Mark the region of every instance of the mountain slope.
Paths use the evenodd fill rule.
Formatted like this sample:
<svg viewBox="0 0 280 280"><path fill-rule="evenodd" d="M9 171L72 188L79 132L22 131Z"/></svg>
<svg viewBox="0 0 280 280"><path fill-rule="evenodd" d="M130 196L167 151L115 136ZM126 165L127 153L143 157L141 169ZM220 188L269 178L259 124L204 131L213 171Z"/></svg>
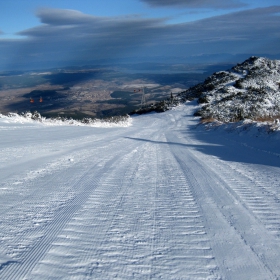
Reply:
<svg viewBox="0 0 280 280"><path fill-rule="evenodd" d="M280 60L271 60L263 58L252 57L240 64L239 64L227 71L216 72L205 80L203 83L199 84L180 94L179 98L186 99L190 97L196 97L201 105L200 110L195 114L204 118L212 118L224 122L229 122L242 120L246 118L253 119L268 118L266 117L275 118L280 115Z"/></svg>

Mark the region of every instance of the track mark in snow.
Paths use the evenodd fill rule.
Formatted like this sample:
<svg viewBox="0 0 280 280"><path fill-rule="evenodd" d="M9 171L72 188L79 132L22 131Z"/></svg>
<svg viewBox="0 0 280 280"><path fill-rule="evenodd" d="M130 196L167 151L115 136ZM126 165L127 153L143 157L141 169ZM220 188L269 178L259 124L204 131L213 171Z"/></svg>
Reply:
<svg viewBox="0 0 280 280"><path fill-rule="evenodd" d="M212 161L214 160L208 159L212 162L211 167L216 169L226 182L231 190L234 191L234 194L241 202L266 228L266 229L279 238L280 236L280 195L274 182L268 182L270 177L269 174L265 174L265 167L261 167L254 171L247 171L251 166L242 166L241 164L224 162L220 160Z"/></svg>
<svg viewBox="0 0 280 280"><path fill-rule="evenodd" d="M155 212L156 219L155 244L155 249L152 268L151 279L166 279L166 274L168 279L219 279L219 273L206 231L203 222L202 216L196 200L180 167L174 158L170 154L171 152L166 145L159 145L158 152L158 173L156 201L158 205ZM166 142L165 137L160 142Z"/></svg>
<svg viewBox="0 0 280 280"><path fill-rule="evenodd" d="M38 265L34 270L32 275L43 277L49 274L49 267L52 267L53 274L54 276L66 274L70 276L87 275L87 277L96 279L101 272L103 279L107 277L103 273L112 273L113 269L119 269L119 267L112 264L127 260L125 251L129 249L124 246L131 237L134 241L134 237L129 232L129 226L138 226L133 220L126 220L124 217L130 209L123 208L123 204L128 200L127 196L132 195L130 188L130 183L136 175L139 165L140 155L135 150L123 158L121 162L116 162L106 171L102 180L83 207L79 210L54 242L50 250L46 256ZM76 248L75 240L81 236L84 242ZM76 257L78 253L80 260L78 263ZM61 268L61 262L65 263ZM119 246L119 251L116 247ZM102 263L102 266L97 265ZM58 268L56 264L59 264Z"/></svg>
<svg viewBox="0 0 280 280"><path fill-rule="evenodd" d="M204 213L205 222L208 224L206 232L212 237L210 239L212 244L213 250L222 273L226 279L230 279L234 275L235 279L246 279L246 275L250 275L252 279L276 279L280 274L280 266L275 261L275 259L280 259L280 253L279 242L268 233L264 226L260 224L258 220L240 196L235 192L236 178L239 176L234 176L226 166L222 167L226 170L217 170L217 160L213 158L196 151L188 149L183 150L178 146L174 146L173 150L178 161L184 170L189 182L200 201L200 206ZM242 184L241 188L246 188L246 184ZM188 158L188 163L184 160ZM264 250L265 246L268 249Z"/></svg>
<svg viewBox="0 0 280 280"><path fill-rule="evenodd" d="M42 182L37 182L41 180L46 180L46 185L41 192L34 192L29 194L23 201L22 207L23 211L21 214L24 218L19 220L18 212L14 212L13 208L7 209L7 220L1 223L3 237L10 235L4 232L11 231L17 234L11 235L11 240L5 240L6 250L13 259L18 263L10 263L0 271L0 276L4 279L10 278L15 279L24 275L28 275L36 264L46 253L49 249L52 242L78 209L81 207L88 198L90 193L94 190L103 174L115 162L116 152L113 156L109 155L98 160L96 166L92 165L88 165L88 159L76 165L72 165L72 173L67 169L59 173L52 173L48 176L29 181L34 184L38 183L43 186ZM43 220L38 226L27 226L34 218L34 213L40 213L40 205L43 211L41 216ZM115 145L112 145L111 149L115 150ZM87 158L91 156L87 150ZM70 178L68 174L73 174ZM36 207L36 201L38 201L38 205ZM20 220L20 224L16 223ZM52 195L54 199L52 202Z"/></svg>
<svg viewBox="0 0 280 280"><path fill-rule="evenodd" d="M166 158L168 153L154 144L143 142L139 143L129 140L134 145L138 145L138 149L132 149L120 162L116 162L103 176L98 186L80 210L79 209L53 242L48 252L33 270L32 277L45 278L49 275L55 277L68 275L69 279L82 277L86 279L110 279L114 278L123 279L131 278L136 279L157 279L161 277L171 279L204 279L208 277L212 279L217 279L215 262L196 202L186 183L183 173L179 171L175 160L171 163ZM82 245L80 241L76 247L76 240L83 240ZM196 266L200 266L199 272Z"/></svg>

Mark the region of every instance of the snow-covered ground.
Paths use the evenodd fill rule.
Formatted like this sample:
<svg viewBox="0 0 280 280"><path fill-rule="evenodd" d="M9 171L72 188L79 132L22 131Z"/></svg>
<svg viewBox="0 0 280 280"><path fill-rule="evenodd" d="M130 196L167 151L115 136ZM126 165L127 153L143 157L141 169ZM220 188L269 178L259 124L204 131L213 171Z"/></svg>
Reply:
<svg viewBox="0 0 280 280"><path fill-rule="evenodd" d="M0 118L0 201L1 205L0 238L0 279L189 279L280 279L280 150L278 132L267 134L260 133L256 130L245 129L236 133L221 129L204 129L192 115L196 105L189 103L161 114L151 114L134 117L130 126L109 128L80 126L47 125L31 121L22 123Z"/></svg>

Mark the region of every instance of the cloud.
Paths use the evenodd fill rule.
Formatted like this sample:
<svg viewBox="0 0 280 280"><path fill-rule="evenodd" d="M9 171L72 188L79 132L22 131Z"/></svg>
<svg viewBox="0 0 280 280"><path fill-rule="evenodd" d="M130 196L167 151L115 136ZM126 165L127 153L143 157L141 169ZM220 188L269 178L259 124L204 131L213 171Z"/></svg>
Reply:
<svg viewBox="0 0 280 280"><path fill-rule="evenodd" d="M181 24L169 24L163 19L150 19L132 16L112 18L90 16L74 10L42 9L36 12L42 24L33 28L18 32L24 38L11 40L0 39L0 56L1 64L7 68L26 67L58 67L77 64L83 65L93 63L94 61L111 62L115 60L126 62L133 58L148 59L153 60L157 55L165 58L177 56L179 57L194 56L200 53L239 53L246 52L256 56L259 52L274 53L280 49L280 35L279 31L280 21L280 6L262 8L247 10Z"/></svg>
<svg viewBox="0 0 280 280"><path fill-rule="evenodd" d="M140 0L150 5L152 7L170 7L172 6L176 7L197 8L206 8L225 9L238 8L246 6L245 4L237 0L186 0Z"/></svg>
<svg viewBox="0 0 280 280"><path fill-rule="evenodd" d="M115 43L114 48L125 47L126 43L129 45L134 44L140 41L145 41L145 37L149 36L149 32L162 24L162 20L154 19L124 18L116 18L96 17L84 14L77 11L68 10L46 9L37 13L43 25L19 32L18 34L36 40L49 40L53 43L56 42L63 45L67 45L70 40L72 45L80 42L86 47L85 43L100 44L110 47L110 43Z"/></svg>
<svg viewBox="0 0 280 280"><path fill-rule="evenodd" d="M128 54L131 50L139 48L160 36L162 32L160 30L163 25L163 20L159 19L144 19L136 17L122 17L114 18L98 17L87 15L77 11L53 9L41 9L37 14L43 24L33 28L19 32L17 35L25 36L26 40L25 44L30 48L30 54L39 53L53 57L57 56L58 58L67 60L78 59L84 60L101 59L107 59Z"/></svg>
<svg viewBox="0 0 280 280"><path fill-rule="evenodd" d="M37 11L36 15L39 17L41 22L45 24L54 25L58 25L77 24L87 24L94 21L98 17L91 16L75 10L59 9L42 8Z"/></svg>

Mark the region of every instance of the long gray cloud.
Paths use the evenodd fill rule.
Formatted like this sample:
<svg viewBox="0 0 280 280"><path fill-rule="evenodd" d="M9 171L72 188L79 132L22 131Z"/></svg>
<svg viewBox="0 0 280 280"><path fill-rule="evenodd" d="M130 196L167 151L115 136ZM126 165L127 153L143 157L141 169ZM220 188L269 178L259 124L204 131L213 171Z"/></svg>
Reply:
<svg viewBox="0 0 280 280"><path fill-rule="evenodd" d="M87 15L77 11L53 9L40 9L37 14L43 24L17 33L24 38L20 40L8 40L0 39L0 57L2 66L10 67L35 65L44 67L49 66L58 66L70 64L86 64L99 59L110 61L114 59L124 60L133 57L144 57L152 59L156 56L170 57L175 56L190 56L202 53L209 54L225 52L230 53L239 53L246 52L256 56L259 52L273 53L280 49L280 36L279 32L280 20L280 6L269 7L242 11L197 21L180 24L169 24L163 19L147 19L135 16L114 18L98 17Z"/></svg>
<svg viewBox="0 0 280 280"><path fill-rule="evenodd" d="M209 8L224 9L228 9L242 7L246 5L240 1L236 0L141 0L141 1L146 3L153 7L166 7L175 6L191 8Z"/></svg>

